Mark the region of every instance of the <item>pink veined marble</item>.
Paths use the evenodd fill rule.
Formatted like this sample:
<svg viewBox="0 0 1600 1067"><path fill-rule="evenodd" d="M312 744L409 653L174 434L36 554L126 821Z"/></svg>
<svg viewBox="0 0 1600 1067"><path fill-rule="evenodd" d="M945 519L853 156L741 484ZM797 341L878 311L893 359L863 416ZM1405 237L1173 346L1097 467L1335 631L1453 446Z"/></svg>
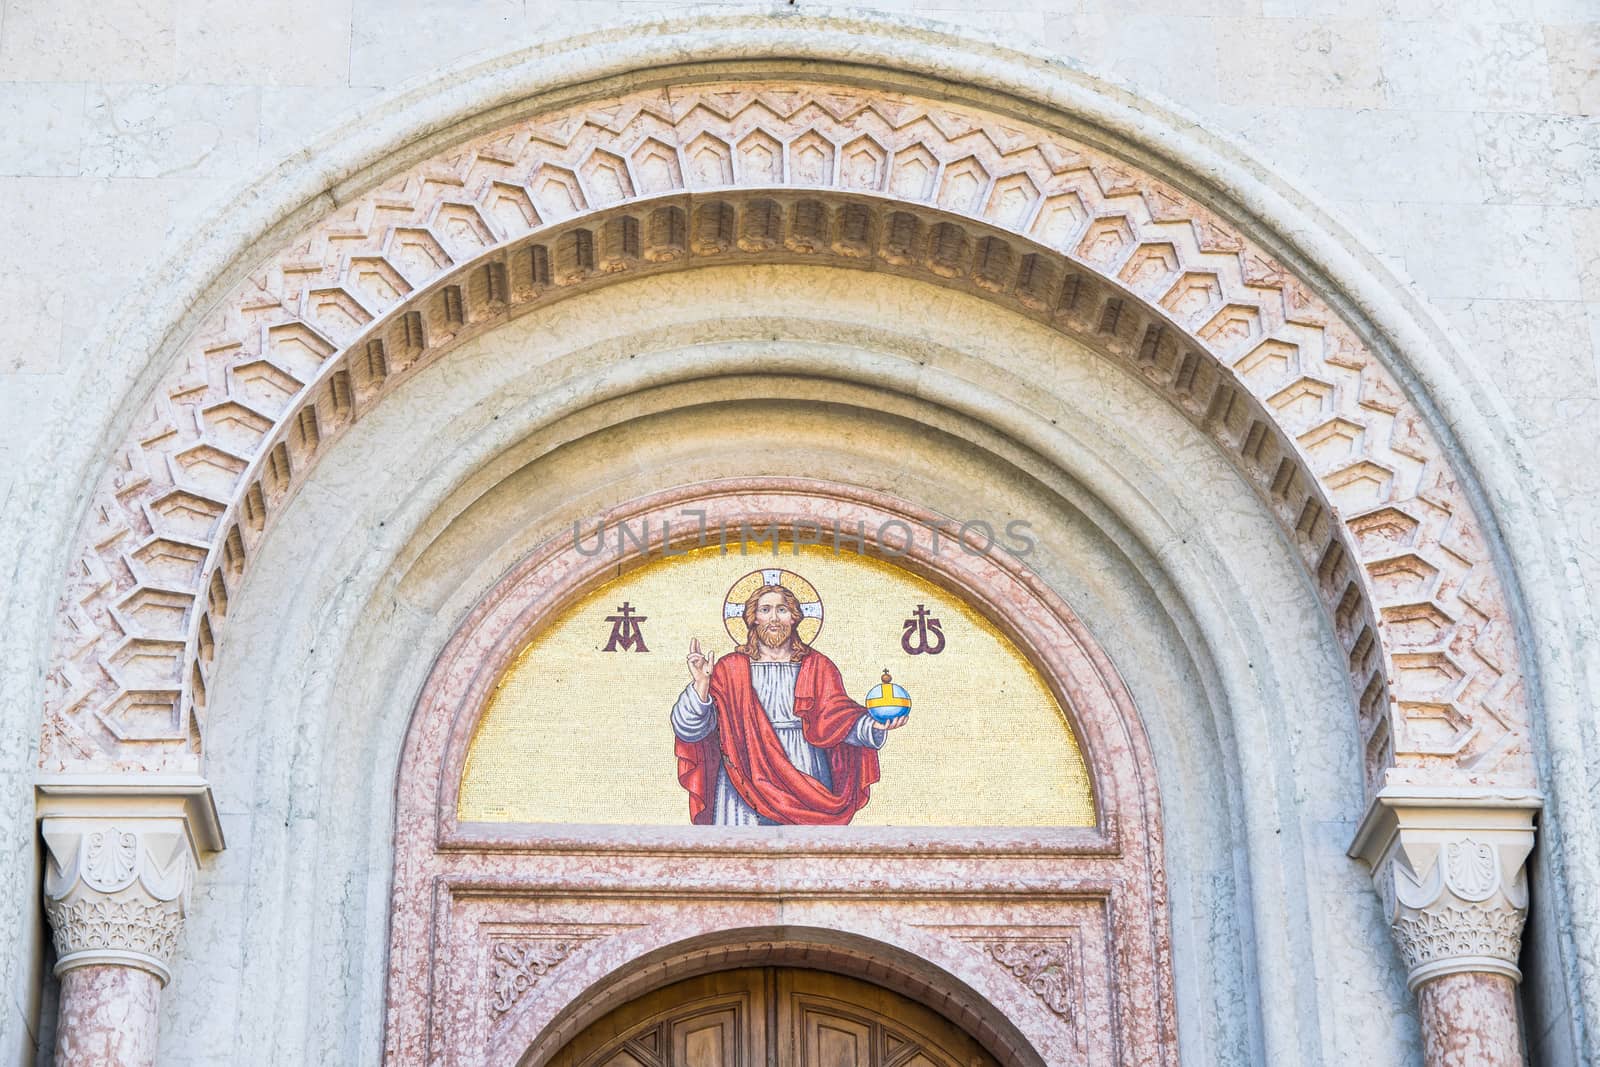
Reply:
<svg viewBox="0 0 1600 1067"><path fill-rule="evenodd" d="M1516 987L1505 975L1482 973L1456 973L1442 976L1423 985L1417 990L1427 1067L1522 1067L1524 1060L1518 1020Z"/></svg>
<svg viewBox="0 0 1600 1067"><path fill-rule="evenodd" d="M54 1061L56 1067L148 1067L155 1063L160 983L155 974L141 968L109 965L91 965L70 969L61 976L59 1020Z"/></svg>
<svg viewBox="0 0 1600 1067"><path fill-rule="evenodd" d="M460 824L455 818L458 783L475 726L496 680L540 620L617 573L615 557L584 558L566 535L529 554L461 622L419 697L402 756L398 797L385 1062L397 1065L540 1064L603 1012L665 983L696 973L758 963L824 967L890 985L946 1013L1008 1064L1174 1065L1177 1054L1159 807L1151 755L1133 702L1108 660L1067 606L1012 556L933 555L922 545L895 562L955 591L987 614L1036 663L1072 719L1094 782L1099 822L1094 828L1018 829L773 828L757 834L710 827L599 827ZM765 479L715 482L654 495L607 514L656 534L684 508L703 509L708 523L793 525L808 520L929 523L942 518L881 494L808 480Z"/></svg>

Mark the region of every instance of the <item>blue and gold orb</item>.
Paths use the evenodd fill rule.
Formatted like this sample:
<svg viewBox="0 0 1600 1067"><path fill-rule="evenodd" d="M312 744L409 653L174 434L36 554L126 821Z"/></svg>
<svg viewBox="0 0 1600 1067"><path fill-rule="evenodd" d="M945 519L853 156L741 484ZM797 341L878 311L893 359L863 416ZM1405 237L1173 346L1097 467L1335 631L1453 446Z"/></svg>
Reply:
<svg viewBox="0 0 1600 1067"><path fill-rule="evenodd" d="M881 683L870 690L863 704L875 722L884 723L908 714L912 708L908 692L900 685L893 683L890 672L886 670L881 675Z"/></svg>

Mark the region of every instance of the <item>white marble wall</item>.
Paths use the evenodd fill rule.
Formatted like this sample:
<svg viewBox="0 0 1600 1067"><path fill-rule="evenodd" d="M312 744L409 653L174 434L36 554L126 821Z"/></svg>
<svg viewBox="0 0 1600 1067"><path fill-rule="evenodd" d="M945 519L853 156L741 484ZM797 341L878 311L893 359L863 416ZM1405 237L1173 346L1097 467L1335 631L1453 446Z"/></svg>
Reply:
<svg viewBox="0 0 1600 1067"><path fill-rule="evenodd" d="M868 6L1047 51L1080 68L1193 112L1205 127L1238 139L1264 166L1329 207L1463 339L1466 358L1500 390L1492 400L1509 427L1568 583L1600 589L1600 261L1600 18L1593 0L1063 0L895 0ZM468 54L511 50L609 22L683 10L684 5L646 0L282 0L254 5L193 0L6 0L0 15L0 205L7 223L0 258L0 592L7 624L0 638L0 836L0 931L30 929L36 894L27 816L40 668L66 539L83 506L74 490L97 443L113 439L144 339L130 338L126 366L90 365L83 348L121 303L138 295L227 193L383 94L456 65ZM0 945L0 1063L28 1063L34 1039L30 947ZM1599 672L1593 616L1570 618L1576 660ZM73 449L59 457L34 448L70 418L83 428ZM705 11L787 11L788 3L703 4ZM1558 1007L1539 1016L1534 1046L1564 1024ZM1559 1007L1568 998L1557 988L1540 1000ZM810 13L837 5L797 0Z"/></svg>

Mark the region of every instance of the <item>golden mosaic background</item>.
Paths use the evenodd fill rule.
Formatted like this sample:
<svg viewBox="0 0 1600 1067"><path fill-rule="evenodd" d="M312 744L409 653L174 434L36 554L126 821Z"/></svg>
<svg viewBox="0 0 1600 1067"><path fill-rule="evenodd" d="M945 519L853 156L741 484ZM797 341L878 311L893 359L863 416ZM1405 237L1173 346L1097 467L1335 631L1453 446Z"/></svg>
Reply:
<svg viewBox="0 0 1600 1067"><path fill-rule="evenodd" d="M912 696L910 723L892 733L881 755L882 778L852 825L941 826L1093 826L1094 807L1087 769L1068 720L1038 672L996 628L957 597L887 562L816 546L783 546L779 557L762 544L745 555L712 547L649 563L608 583L565 610L520 652L497 685L474 737L461 782L458 817L464 821L689 825L687 794L678 783L669 711L690 679L685 659L691 637L720 656L732 648L721 614L728 589L743 576L762 567L792 569L816 586L825 617L815 646L838 664L848 690L861 702L886 666ZM906 655L901 646L903 624L920 603L940 620L947 644L941 655ZM649 652L603 652L613 625L604 620L626 602L643 618L641 629Z"/></svg>

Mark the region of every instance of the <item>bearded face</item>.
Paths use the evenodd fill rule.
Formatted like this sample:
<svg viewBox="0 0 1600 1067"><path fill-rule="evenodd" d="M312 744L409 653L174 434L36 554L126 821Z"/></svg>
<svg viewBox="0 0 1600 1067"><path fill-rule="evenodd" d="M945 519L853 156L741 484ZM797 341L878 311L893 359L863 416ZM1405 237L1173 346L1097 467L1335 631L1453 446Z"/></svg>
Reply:
<svg viewBox="0 0 1600 1067"><path fill-rule="evenodd" d="M793 623L786 617L780 618L775 618L760 625L758 632L761 642L769 648L779 648L787 645L794 629Z"/></svg>
<svg viewBox="0 0 1600 1067"><path fill-rule="evenodd" d="M749 651L753 652L757 642L768 650L779 650L791 646L796 639L796 627L800 621L799 606L792 593L781 587L769 587L747 604L745 618L750 634Z"/></svg>

